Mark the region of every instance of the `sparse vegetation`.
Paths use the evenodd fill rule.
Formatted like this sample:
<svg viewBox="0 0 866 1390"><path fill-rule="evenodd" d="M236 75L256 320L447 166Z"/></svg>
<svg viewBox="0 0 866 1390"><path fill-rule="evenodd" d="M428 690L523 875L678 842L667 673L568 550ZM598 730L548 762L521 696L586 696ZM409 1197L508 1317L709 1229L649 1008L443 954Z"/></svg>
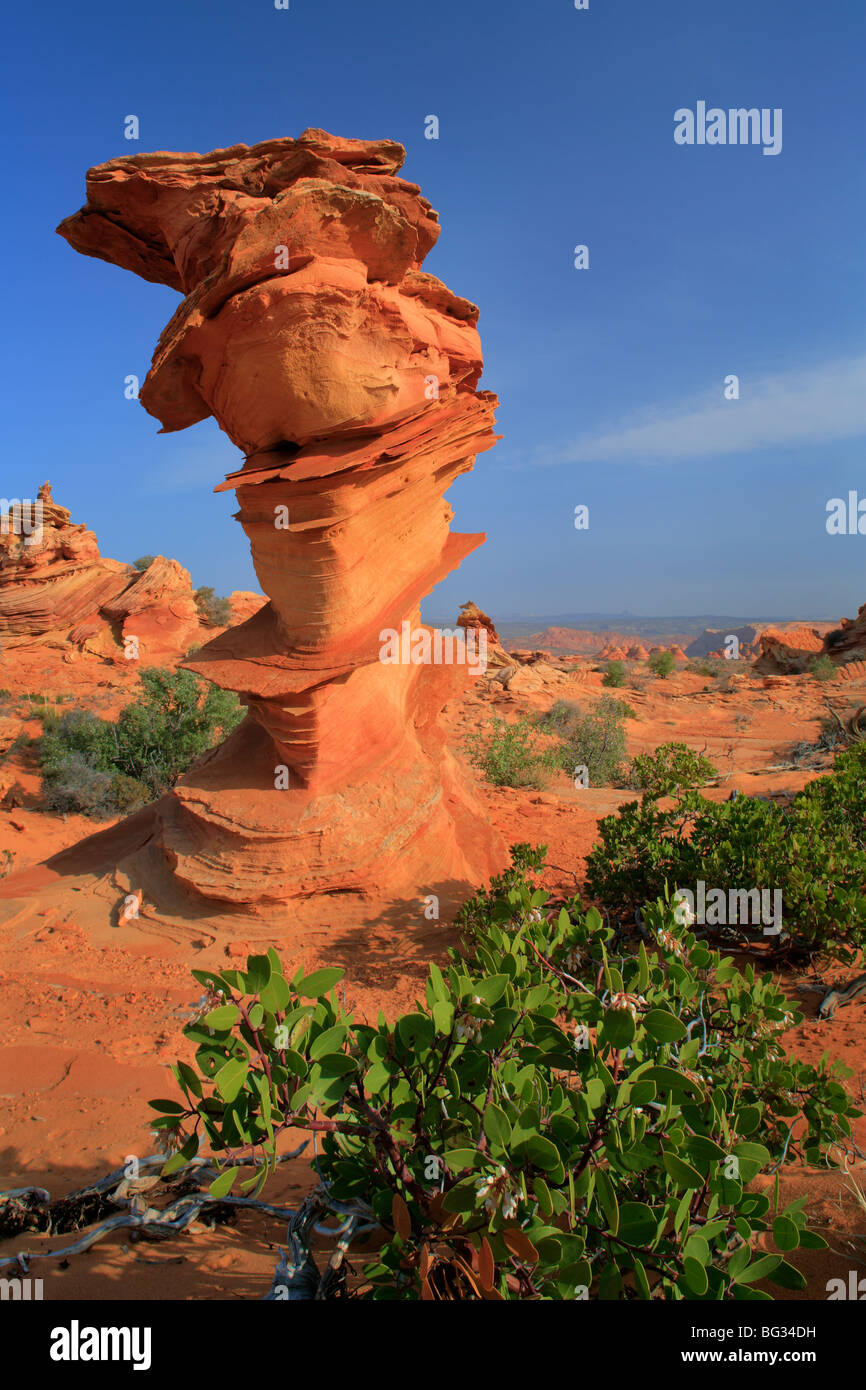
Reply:
<svg viewBox="0 0 866 1390"><path fill-rule="evenodd" d="M677 888L692 888L699 881L724 892L735 889L781 892L783 924L788 946L799 951L822 951L845 962L855 960L866 943L866 745L858 745L838 755L832 773L814 780L793 798L787 809L761 799L743 796L720 804L706 799L693 789L682 792L672 808L661 810L651 792L599 822L599 840L587 858L587 892L624 921L632 921L636 907Z"/></svg>
<svg viewBox="0 0 866 1390"><path fill-rule="evenodd" d="M231 607L229 598L217 596L212 586L202 586L195 591L194 598L202 618L208 625L216 627L224 627L229 624L231 617Z"/></svg>
<svg viewBox="0 0 866 1390"><path fill-rule="evenodd" d="M808 664L808 671L817 681L824 681L832 679L838 674L838 667L827 654L822 654L812 658Z"/></svg>
<svg viewBox="0 0 866 1390"><path fill-rule="evenodd" d="M134 568L142 572L146 571L153 563L156 557L152 555L148 555L137 558L133 563Z"/></svg>
<svg viewBox="0 0 866 1390"><path fill-rule="evenodd" d="M626 669L622 661L614 660L609 662L601 684L606 687L619 688L625 685L626 677Z"/></svg>
<svg viewBox="0 0 866 1390"><path fill-rule="evenodd" d="M475 732L467 738L466 746L471 760L494 785L516 787L526 786L539 788L547 785L559 764L556 750L542 747L534 724L527 715L510 724L500 718L494 718L488 732Z"/></svg>
<svg viewBox="0 0 866 1390"><path fill-rule="evenodd" d="M179 1098L152 1100L153 1125L164 1137L166 1177L184 1168L207 1139L222 1169L208 1191L216 1198L232 1193L246 1160L256 1166L240 1190L257 1198L274 1168L280 1139L287 1131L317 1131L316 1199L342 1223L348 1210L379 1229L361 1270L329 1280L330 1295L376 1300L751 1299L758 1279L786 1289L805 1289L805 1279L787 1257L791 1250L827 1246L807 1225L803 1198L784 1207L748 1187L754 1176L798 1160L834 1165L833 1145L849 1136L856 1110L840 1082L850 1071L822 1060L816 1067L786 1057L781 1035L802 1017L767 973L742 972L682 927L665 901L646 906L647 943L624 951L598 912L572 901L555 914L523 869L512 869L466 905L474 931L466 954L450 949L444 969L431 964L421 1004L392 1023L361 1024L337 1002L340 968L286 975L276 950L248 958L246 968L192 972L207 991L201 1017L184 1028L191 1055L173 1067ZM303 1245L280 1275L291 1286L320 1277L313 1254ZM770 1248L757 1248L763 1231L773 1236Z"/></svg>
<svg viewBox="0 0 866 1390"><path fill-rule="evenodd" d="M674 795L683 790L702 785L718 774L718 770L705 758L683 743L671 742L660 745L653 753L637 755L632 762L629 785L645 791L652 798Z"/></svg>
<svg viewBox="0 0 866 1390"><path fill-rule="evenodd" d="M44 711L42 736L39 741L43 796L49 808L63 813L78 812L100 819L133 811L167 791L204 751L236 727L245 714L236 696L208 685L205 693L193 673L147 668L141 674L143 697L125 708L115 722L104 720L85 710Z"/></svg>
<svg viewBox="0 0 866 1390"><path fill-rule="evenodd" d="M623 725L625 718L636 718L634 709L625 702L610 696L603 696L593 710L585 714L577 703L559 700L537 721L544 732L556 735L560 742L559 765L572 776L575 766L586 766L591 785L621 785L626 777L626 737Z"/></svg>
<svg viewBox="0 0 866 1390"><path fill-rule="evenodd" d="M648 666L655 677L666 680L675 668L675 659L672 653L667 651L653 652L648 656Z"/></svg>

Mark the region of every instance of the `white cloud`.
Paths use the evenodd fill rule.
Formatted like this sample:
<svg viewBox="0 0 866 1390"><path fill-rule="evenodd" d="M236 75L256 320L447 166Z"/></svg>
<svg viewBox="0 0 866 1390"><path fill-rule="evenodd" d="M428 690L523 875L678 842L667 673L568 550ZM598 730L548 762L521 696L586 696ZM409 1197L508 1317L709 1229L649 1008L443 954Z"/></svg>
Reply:
<svg viewBox="0 0 866 1390"><path fill-rule="evenodd" d="M648 409L632 422L610 430L584 436L560 448L540 452L532 462L542 465L609 460L655 463L690 458L737 454L788 445L824 442L866 434L866 355L798 371L791 371L758 379L740 378L740 399L724 400L722 380L712 394L665 408Z"/></svg>

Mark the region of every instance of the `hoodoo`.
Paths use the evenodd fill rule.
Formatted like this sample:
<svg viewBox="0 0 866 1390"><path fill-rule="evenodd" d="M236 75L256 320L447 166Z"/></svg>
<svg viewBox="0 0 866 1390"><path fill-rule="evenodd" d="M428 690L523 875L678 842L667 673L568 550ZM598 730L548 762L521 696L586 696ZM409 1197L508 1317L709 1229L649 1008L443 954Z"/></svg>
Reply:
<svg viewBox="0 0 866 1390"><path fill-rule="evenodd" d="M234 735L151 809L124 873L149 901L177 908L183 896L255 917L288 903L326 924L335 894L378 903L428 894L455 898L504 865L504 846L486 822L471 781L446 750L437 715L471 677L464 665L387 664L380 661L380 630L420 625L420 600L485 537L450 534L445 489L494 443L494 395L476 389L482 368L477 308L420 268L439 233L438 217L415 185L397 176L406 152L395 142L344 139L311 129L299 136L198 154L156 153L115 159L88 171L86 206L57 229L74 248L181 291L184 298L160 338L140 401L170 432L212 416L245 456L221 488L235 488L259 583L270 600L259 612L196 651L184 664L242 699L250 713ZM208 525L204 500L195 525Z"/></svg>

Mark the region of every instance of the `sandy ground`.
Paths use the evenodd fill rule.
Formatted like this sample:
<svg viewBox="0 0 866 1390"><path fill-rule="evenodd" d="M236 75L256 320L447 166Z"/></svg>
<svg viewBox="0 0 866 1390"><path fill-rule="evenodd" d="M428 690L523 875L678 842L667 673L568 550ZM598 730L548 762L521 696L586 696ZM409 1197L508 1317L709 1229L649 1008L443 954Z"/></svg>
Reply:
<svg viewBox="0 0 866 1390"><path fill-rule="evenodd" d="M0 1189L40 1184L59 1197L151 1151L147 1100L176 1093L168 1065L187 1051L181 1030L202 992L188 971L245 956L247 942L195 949L120 928L111 944L97 947L73 920L48 909L39 920L22 915L3 926L0 1071ZM644 689L609 692L630 702L638 717L627 724L631 755L676 738L706 753L726 780L710 794L726 798L732 788L764 795L792 793L815 772L764 769L788 762L797 742L816 740L829 702L841 711L866 702L866 687L840 680L820 684L809 677L740 681L732 694L719 693L711 680L681 672L666 681L650 680ZM45 1280L45 1298L127 1299L258 1298L267 1290L285 1226L278 1218L248 1213L212 1230L197 1222L186 1234L158 1244L117 1233L67 1262L39 1261L31 1272ZM456 936L452 928L415 915L398 933L392 921L361 939L346 934L280 942L286 964L344 966L347 999L360 1016L397 1015L420 995L429 960L441 960ZM596 834L597 821L633 794L611 788L576 789L563 773L544 790L482 788L489 819L508 840L548 844L547 888L571 894ZM808 1281L806 1293L780 1296L825 1299L827 1279L862 1270L866 1235L866 1170L854 1157L849 1174L799 1169L784 1177L783 1198L806 1195L811 1216L830 1241L830 1250L794 1254ZM72 703L112 716L135 691L135 676L117 665L85 659L70 667L59 652L34 648L0 657L0 732L5 718L32 737L40 731L24 692L68 694ZM0 761L0 873L7 850L15 869L27 867L93 832L94 824L80 816L56 817L40 809L38 773L32 751L24 748ZM863 1106L865 1002L854 1002L825 1024L815 1017L823 985L848 976L831 965L823 977L783 975L782 983L807 1016L788 1036L792 1053L813 1062L825 1051L852 1068L848 1091ZM478 687L446 710L443 718L455 753L465 759L464 738L496 714L507 718L551 704L550 693L519 699ZM293 1206L312 1185L308 1154L287 1163L266 1194L276 1204ZM26 1236L0 1244L0 1255L61 1246L75 1237ZM599 675L585 675L566 696L589 708L603 693ZM858 1142L866 1149L866 1121L858 1122Z"/></svg>

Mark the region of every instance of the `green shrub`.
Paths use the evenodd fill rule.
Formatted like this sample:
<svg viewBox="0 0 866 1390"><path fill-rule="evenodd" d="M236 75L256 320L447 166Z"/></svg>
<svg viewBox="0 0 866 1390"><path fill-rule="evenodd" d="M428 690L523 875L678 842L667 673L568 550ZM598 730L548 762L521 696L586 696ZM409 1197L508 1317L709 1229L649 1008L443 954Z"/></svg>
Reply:
<svg viewBox="0 0 866 1390"><path fill-rule="evenodd" d="M350 1297L377 1300L709 1300L766 1298L753 1285L764 1278L786 1290L806 1287L788 1252L827 1244L807 1227L802 1198L780 1210L777 1197L747 1190L754 1176L797 1160L833 1165L831 1145L849 1135L856 1110L840 1082L849 1070L788 1059L781 1034L802 1017L768 974L742 971L680 927L668 902L647 907L648 944L624 955L597 910L547 912L547 895L520 874L475 898L476 932L469 956L450 950L444 970L431 964L421 1003L393 1023L360 1023L337 1002L341 969L296 970L289 979L275 950L248 959L245 970L192 971L209 995L201 1017L184 1028L190 1053L172 1069L183 1095L150 1102L168 1151L164 1177L181 1169L209 1145L221 1169L209 1190L217 1198L233 1191L245 1158L255 1169L240 1190L257 1197L273 1170L282 1135L300 1130L319 1136L310 1178L339 1223L352 1208L379 1233ZM317 1265L309 1249L294 1252L290 1282ZM774 1247L755 1248L764 1232Z"/></svg>
<svg viewBox="0 0 866 1390"><path fill-rule="evenodd" d="M807 668L810 674L817 680L822 682L836 677L838 673L838 667L827 654L822 654L812 658L809 662Z"/></svg>
<svg viewBox="0 0 866 1390"><path fill-rule="evenodd" d="M710 678L715 677L718 673L718 658L714 664L710 659L696 659L688 661L685 670L688 673Z"/></svg>
<svg viewBox="0 0 866 1390"><path fill-rule="evenodd" d="M153 563L156 557L152 555L148 555L137 558L133 563L135 568L141 572L146 571Z"/></svg>
<svg viewBox="0 0 866 1390"><path fill-rule="evenodd" d="M632 786L644 790L652 797L672 795L681 790L705 784L709 780L718 775L718 770L705 758L682 743L670 742L658 746L653 753L638 755L633 759L629 781Z"/></svg>
<svg viewBox="0 0 866 1390"><path fill-rule="evenodd" d="M672 653L665 651L650 653L647 664L655 677L665 679L671 674L675 667L675 659Z"/></svg>
<svg viewBox="0 0 866 1390"><path fill-rule="evenodd" d="M471 760L494 785L517 787L527 786L540 787L546 786L558 764L557 751L541 747L533 722L525 715L510 725L500 718L494 718L488 733L476 732L467 737L466 746Z"/></svg>
<svg viewBox="0 0 866 1390"><path fill-rule="evenodd" d="M203 586L195 591L194 598L203 621L211 626L224 627L230 623L231 617L231 608L229 598L216 596L212 586Z"/></svg>
<svg viewBox="0 0 866 1390"><path fill-rule="evenodd" d="M546 732L557 735L560 741L559 764L571 776L576 766L586 766L591 786L618 785L625 780L626 737L623 723L625 719L636 717L635 712L627 703L610 696L603 696L592 711L584 714L580 706L570 701L557 701L546 714L540 717L538 726Z"/></svg>
<svg viewBox="0 0 866 1390"><path fill-rule="evenodd" d="M614 660L609 662L604 676L602 680L602 685L606 687L619 688L624 686L626 678L626 670L622 661Z"/></svg>
<svg viewBox="0 0 866 1390"><path fill-rule="evenodd" d="M113 723L84 710L46 711L43 716L43 734L39 741L43 796L51 809L64 812L78 811L100 819L132 811L163 794L220 735L225 736L245 717L236 696L209 685L203 697L201 684L191 672L145 668L141 673L143 698L127 706Z"/></svg>
<svg viewBox="0 0 866 1390"><path fill-rule="evenodd" d="M852 961L866 944L866 745L859 745L837 756L832 774L811 781L785 809L762 800L743 796L721 803L709 801L693 790L685 791L671 809L661 810L649 794L599 822L599 839L587 859L586 891L624 920L631 920L636 908L671 888L692 888L700 880L715 890L750 889L781 893L784 925L792 947L810 951L821 950L843 961Z"/></svg>

